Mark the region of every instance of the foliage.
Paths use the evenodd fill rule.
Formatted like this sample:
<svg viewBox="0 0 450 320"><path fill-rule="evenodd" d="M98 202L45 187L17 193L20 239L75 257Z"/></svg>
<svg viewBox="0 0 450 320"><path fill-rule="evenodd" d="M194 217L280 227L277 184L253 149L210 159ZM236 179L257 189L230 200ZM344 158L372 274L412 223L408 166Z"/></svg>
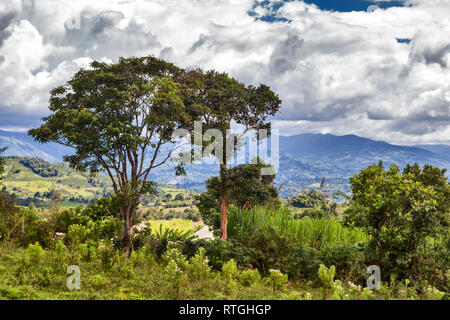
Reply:
<svg viewBox="0 0 450 320"><path fill-rule="evenodd" d="M401 175L398 167L393 166L385 172L382 162L363 170L350 179L353 193L351 205L345 212L345 225L353 227L361 227L371 238L368 249L369 253L369 258L382 268L387 275L391 270L400 277L421 277L419 266L424 257L419 256L419 251L445 235L448 231L448 221L450 221L450 208L448 204L450 186L445 176L445 170L425 166L422 171L418 166L408 166Z"/></svg>
<svg viewBox="0 0 450 320"><path fill-rule="evenodd" d="M45 250L37 243L35 244L30 244L28 247L27 251L27 255L29 259L30 262L35 265L39 264L45 255Z"/></svg>
<svg viewBox="0 0 450 320"><path fill-rule="evenodd" d="M21 158L19 162L25 166L25 167L29 168L36 174L42 177L53 177L58 176L59 173L57 169L56 169L48 162L38 158Z"/></svg>
<svg viewBox="0 0 450 320"><path fill-rule="evenodd" d="M263 206L270 203L274 205L279 204L278 193L273 185L276 174L270 175L262 175L260 170L271 168L261 159L257 158L254 164L244 164L233 167L227 170L226 187L226 196L228 204L232 204L240 208L249 209L259 205ZM195 196L198 201L197 206L204 222L215 228L219 228L220 224L220 199L222 195L221 189L223 185L219 176L209 178L206 182L206 189L202 194Z"/></svg>
<svg viewBox="0 0 450 320"><path fill-rule="evenodd" d="M299 194L295 197L291 199L290 200L291 205L298 208L313 208L319 206L323 205L322 204L327 202L327 198L329 197L329 194L326 194L313 189L308 191L304 190Z"/></svg>
<svg viewBox="0 0 450 320"><path fill-rule="evenodd" d="M304 218L299 220L294 218L287 208L269 209L262 207L258 207L251 210L240 210L231 208L229 218L229 233L231 237L247 235L251 235L257 230L268 231L272 229L286 237L297 242L300 246L319 248L325 245L338 244L354 244L367 240L365 235L360 229L352 229L343 227L337 219L319 218L321 219Z"/></svg>
<svg viewBox="0 0 450 320"><path fill-rule="evenodd" d="M101 171L107 172L111 180L115 194L123 200L120 210L124 221L124 230L122 246L129 255L131 243L131 228L141 195L154 192L154 184L146 180L153 168L163 165L170 157L171 153L160 158L161 146L172 144L172 134L176 129L188 127L192 119L191 100L186 97L187 86L180 83L179 78L184 71L171 64L153 57L121 59L118 63L110 64L94 61L89 69L80 69L69 82L51 91L50 107L51 115L45 118L42 127L28 131L38 142L45 143L52 141L75 149L75 154L64 158L74 169L95 174Z"/></svg>
<svg viewBox="0 0 450 320"><path fill-rule="evenodd" d="M261 276L257 269L248 269L243 271L242 271L239 277L240 283L244 286L248 287L259 283L261 279Z"/></svg>
<svg viewBox="0 0 450 320"><path fill-rule="evenodd" d="M321 264L318 271L318 274L323 286L327 288L329 288L333 285L336 270L335 266L331 266L330 268L327 268L325 265Z"/></svg>
<svg viewBox="0 0 450 320"><path fill-rule="evenodd" d="M111 196L94 200L95 203L88 206L83 210L82 214L88 217L94 221L97 221L107 217L120 217L120 209L123 204L120 197L113 195L109 195Z"/></svg>
<svg viewBox="0 0 450 320"><path fill-rule="evenodd" d="M261 300L272 299L300 299L304 300L319 299L355 299L359 300L370 299L427 299L436 300L445 299L446 292L442 291L431 285L426 285L422 288L412 286L408 281L384 283L380 290L373 291L352 283L334 279L333 268L321 267L321 272L313 275L314 281L289 281L287 276L279 269L270 270L262 282L258 271L254 269L239 270L238 264L234 261L228 260L223 267L223 272L209 270L204 250L199 250L193 258L189 259L180 252L178 243L171 245L161 262L144 248L136 251L127 259L106 240L90 244L93 249L89 260L81 258L77 261L82 273L81 286L80 290L69 291L66 286L67 275L65 270L73 261L71 257L84 248L68 248L61 242L56 241L52 247L46 250L36 244L31 244L28 249L0 247L0 299L69 299L77 300L150 299L155 300L178 299L198 300L225 299ZM322 285L315 285L321 279L325 280ZM335 273L340 273L337 267Z"/></svg>
<svg viewBox="0 0 450 320"><path fill-rule="evenodd" d="M274 292L277 290L281 290L288 282L288 277L279 270L270 269L269 272L270 272L270 276L266 279L266 282L271 286L272 286Z"/></svg>
<svg viewBox="0 0 450 320"><path fill-rule="evenodd" d="M205 249L201 247L195 256L191 257L189 267L189 271L193 279L200 280L201 280L205 279L209 277L211 272L211 268L209 265L209 261L206 255L206 251Z"/></svg>
<svg viewBox="0 0 450 320"><path fill-rule="evenodd" d="M234 259L232 259L223 265L222 269L222 273L224 276L225 277L229 279L234 279L238 277L239 273L239 271L236 263Z"/></svg>

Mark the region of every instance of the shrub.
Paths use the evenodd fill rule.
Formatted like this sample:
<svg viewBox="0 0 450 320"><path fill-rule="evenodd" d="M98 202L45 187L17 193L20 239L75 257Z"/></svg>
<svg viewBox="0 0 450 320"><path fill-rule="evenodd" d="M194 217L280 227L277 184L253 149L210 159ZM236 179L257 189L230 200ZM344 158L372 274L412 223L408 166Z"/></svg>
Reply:
<svg viewBox="0 0 450 320"><path fill-rule="evenodd" d="M270 272L270 276L266 279L266 283L272 287L274 293L278 290L282 290L284 287L288 282L288 277L279 270L270 269L269 272Z"/></svg>
<svg viewBox="0 0 450 320"><path fill-rule="evenodd" d="M97 255L100 259L102 268L106 271L110 269L113 265L113 259L115 255L116 251L112 245L111 243L104 242L100 242L97 248Z"/></svg>
<svg viewBox="0 0 450 320"><path fill-rule="evenodd" d="M35 243L37 244L31 244L28 246L27 253L29 260L32 264L36 265L40 263L45 255L45 250L41 247L39 243Z"/></svg>
<svg viewBox="0 0 450 320"><path fill-rule="evenodd" d="M162 256L162 263L167 266L172 260L177 266L183 270L187 270L188 269L188 265L189 263L186 258L181 252L179 248L174 248L172 243L171 245L172 247L167 250Z"/></svg>
<svg viewBox="0 0 450 320"><path fill-rule="evenodd" d="M210 266L208 264L209 260L206 256L206 252L204 248L199 248L198 252L195 256L190 259L189 270L193 278L199 280L207 278L210 274L211 270Z"/></svg>
<svg viewBox="0 0 450 320"><path fill-rule="evenodd" d="M363 252L354 246L336 246L334 247L325 247L320 250L319 254L319 258L322 263L326 266L330 267L335 265L336 271L336 276L342 280L350 280L363 281L364 277L366 273L366 266L364 265L365 259Z"/></svg>
<svg viewBox="0 0 450 320"><path fill-rule="evenodd" d="M333 282L331 286L331 294L330 299L333 300L343 300L348 296L345 292L345 290L340 280L337 280Z"/></svg>
<svg viewBox="0 0 450 320"><path fill-rule="evenodd" d="M232 259L223 265L222 269L222 273L225 278L229 279L233 279L238 277L239 273L237 265L234 259Z"/></svg>
<svg viewBox="0 0 450 320"><path fill-rule="evenodd" d="M248 287L258 283L261 279L260 272L259 274L258 270L252 269L249 269L242 271L239 277L240 283L244 286Z"/></svg>
<svg viewBox="0 0 450 320"><path fill-rule="evenodd" d="M304 279L313 279L316 275L320 265L321 261L318 253L316 249L310 248L306 248L291 246L289 246L280 258L280 262L279 264L282 272L286 273L291 278L295 280Z"/></svg>
<svg viewBox="0 0 450 320"><path fill-rule="evenodd" d="M180 268L175 260L170 260L165 269L167 278L175 291L175 295L173 296L177 297L184 282L186 281L187 277L183 270L183 269Z"/></svg>
<svg viewBox="0 0 450 320"><path fill-rule="evenodd" d="M95 243L91 242L93 241L89 241L86 243L80 244L78 247L81 259L86 262L91 262L93 259L95 255L95 251L94 249Z"/></svg>
<svg viewBox="0 0 450 320"><path fill-rule="evenodd" d="M424 298L427 300L442 300L445 294L445 293L440 291L437 289L433 287L427 287L425 290L424 294Z"/></svg>
<svg viewBox="0 0 450 320"><path fill-rule="evenodd" d="M75 248L77 248L79 244L86 242L90 235L91 230L86 227L87 226L79 225L75 224L70 226L67 234L65 238L66 242L67 243L71 246Z"/></svg>
<svg viewBox="0 0 450 320"><path fill-rule="evenodd" d="M422 247L428 246L433 238L438 239L448 231L448 221L450 221L450 186L445 175L445 171L427 165L421 170L418 165L407 166L401 175L397 166L394 165L386 172L381 161L380 163L363 170L350 179L351 187L353 194L350 206L345 212L345 225L362 228L371 238L368 248L369 258L383 269L387 278L391 271L402 279L420 277L419 267L423 257L415 253Z"/></svg>
<svg viewBox="0 0 450 320"><path fill-rule="evenodd" d="M318 274L324 288L330 288L332 285L334 281L335 273L335 266L331 266L330 268L327 268L325 265L321 264L318 271Z"/></svg>

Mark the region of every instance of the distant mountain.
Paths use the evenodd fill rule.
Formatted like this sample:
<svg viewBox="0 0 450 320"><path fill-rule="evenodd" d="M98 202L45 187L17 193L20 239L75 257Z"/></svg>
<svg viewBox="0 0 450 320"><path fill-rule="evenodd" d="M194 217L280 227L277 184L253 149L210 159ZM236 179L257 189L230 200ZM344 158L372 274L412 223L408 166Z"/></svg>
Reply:
<svg viewBox="0 0 450 320"><path fill-rule="evenodd" d="M68 148L55 143L41 144L35 142L33 138L24 133L1 131L0 129L0 148L7 147L7 149L3 155L8 156L33 157L37 157L50 162L62 162L63 156L71 154L72 151Z"/></svg>
<svg viewBox="0 0 450 320"><path fill-rule="evenodd" d="M352 135L338 136L327 134L303 134L299 135L286 137L280 137L280 152L287 154L299 159L324 161L345 170L353 173L381 160L388 166L396 164L402 167L409 163L430 164L448 168L450 163L450 146L413 146L413 147L393 145L382 141L377 141Z"/></svg>
<svg viewBox="0 0 450 320"><path fill-rule="evenodd" d="M410 147L394 145L381 141L377 141L352 135L338 136L327 134L303 134L294 136L280 136L280 164L276 182L284 196L292 196L304 188L308 189L317 187L325 176L326 180L325 192L349 192L348 178L363 169L382 160L386 166L396 164L402 167L409 163L429 164L444 168L450 169L450 145L423 145ZM72 151L68 148L53 143L41 145L35 142L25 133L13 133L0 131L0 147L7 146L8 150L4 155L17 156L38 157L51 162L61 162L64 155L69 155ZM172 165L168 164L153 171L150 178L159 183L168 183L184 188L191 188L198 191L202 189L207 178L218 174L218 165L210 164L193 164L186 167L187 176L176 177Z"/></svg>
<svg viewBox="0 0 450 320"><path fill-rule="evenodd" d="M431 152L436 156L440 157L444 159L450 159L450 145L446 145L439 144L435 145L416 145L415 147L422 149L427 150Z"/></svg>

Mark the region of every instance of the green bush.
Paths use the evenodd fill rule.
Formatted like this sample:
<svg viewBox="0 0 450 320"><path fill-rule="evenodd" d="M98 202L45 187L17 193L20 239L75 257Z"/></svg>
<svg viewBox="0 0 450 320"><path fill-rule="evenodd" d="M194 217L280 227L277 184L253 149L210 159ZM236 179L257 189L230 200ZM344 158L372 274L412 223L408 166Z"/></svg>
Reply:
<svg viewBox="0 0 450 320"><path fill-rule="evenodd" d="M191 273L192 278L199 280L205 279L208 278L211 272L211 268L208 263L210 262L206 256L206 250L203 248L199 248L198 253L190 259L189 269L190 275Z"/></svg>
<svg viewBox="0 0 450 320"><path fill-rule="evenodd" d="M28 246L27 253L29 260L32 264L37 265L41 262L45 255L45 250L37 243L35 244L31 244Z"/></svg>
<svg viewBox="0 0 450 320"><path fill-rule="evenodd" d="M328 269L325 265L321 264L318 271L318 274L322 284L324 288L331 288L334 281L335 274L336 270L335 266L332 266Z"/></svg>
<svg viewBox="0 0 450 320"><path fill-rule="evenodd" d="M381 162L363 170L350 179L351 187L353 194L349 208L344 213L346 225L352 227L361 227L371 237L368 249L368 259L380 266L386 279L390 274L394 274L401 279L409 278L419 280L423 275L420 271L420 266L425 257L416 253L436 241L439 242L446 233L448 237L448 229L450 218L450 186L445 175L446 170L426 166L421 170L418 165L407 166L401 175L399 167L393 165L387 172Z"/></svg>
<svg viewBox="0 0 450 320"><path fill-rule="evenodd" d="M239 271L236 263L233 258L230 260L222 266L222 272L223 276L229 279L233 279L238 277L239 273Z"/></svg>
<svg viewBox="0 0 450 320"><path fill-rule="evenodd" d="M278 290L282 290L285 289L285 285L288 283L288 276L284 274L279 270L270 269L269 272L270 272L270 276L266 279L266 283L272 287L274 292Z"/></svg>
<svg viewBox="0 0 450 320"><path fill-rule="evenodd" d="M260 282L261 280L261 276L258 270L252 269L249 269L242 271L239 277L240 282L243 286L248 287L256 284Z"/></svg>

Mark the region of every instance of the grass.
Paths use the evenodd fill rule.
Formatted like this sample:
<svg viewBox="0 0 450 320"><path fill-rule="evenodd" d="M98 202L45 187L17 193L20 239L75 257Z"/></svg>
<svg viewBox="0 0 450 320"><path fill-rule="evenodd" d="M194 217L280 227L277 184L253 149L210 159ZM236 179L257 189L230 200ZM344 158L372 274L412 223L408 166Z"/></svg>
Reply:
<svg viewBox="0 0 450 320"><path fill-rule="evenodd" d="M103 265L103 249L95 248L89 260L82 258L79 249L74 248L57 253L54 249L45 250L38 258L31 260L30 250L19 248L8 248L0 243L0 300L163 300L264 300L268 299L281 300L315 300L330 299L334 300L401 299L441 299L444 293L436 291L431 293L419 294L415 288L400 283L394 287L384 284L380 290L372 291L347 283L336 281L331 284L331 288L321 287L318 274L315 283L286 281L275 288L269 278L254 278L249 285L243 282L245 271L237 269L232 275L210 269L205 273L204 260L198 259L183 263L176 262L180 268L174 279L173 268L156 259L152 253L142 249L128 260L112 251L115 263L106 270ZM68 265L77 265L80 269L80 289L71 291L66 286L68 278L67 269ZM199 278L199 271L203 272Z"/></svg>
<svg viewBox="0 0 450 320"><path fill-rule="evenodd" d="M56 189L60 191L63 197L82 197L86 199L92 199L100 196L106 192L112 191L111 184L106 176L98 175L94 180L98 186L95 186L89 182L89 178L88 174L80 173L73 170L63 164L51 164L52 167L58 170L58 176L52 177L43 177L35 173L29 168L25 166L16 158L5 158L6 162L5 169L6 174L3 181L3 185L7 187L8 192L22 198L33 198L34 194L38 192L42 194Z"/></svg>
<svg viewBox="0 0 450 320"><path fill-rule="evenodd" d="M238 210L233 208L229 214L229 226L228 228L230 236L237 235L235 236L249 235L257 229L265 231L272 229L289 238L296 241L300 246L307 247L318 248L325 245L343 245L354 244L368 240L367 236L359 229L351 229L343 227L338 219L322 218L312 218L294 219L288 208L283 208L275 210L269 210L265 208L257 208L247 211Z"/></svg>
<svg viewBox="0 0 450 320"><path fill-rule="evenodd" d="M162 225L163 230L167 229L171 229L181 231L181 232L190 231L196 232L204 226L203 222L194 222L190 220L178 219L174 219L165 221L159 220L150 220L146 222L150 227L152 231L155 231L160 229L160 225Z"/></svg>

